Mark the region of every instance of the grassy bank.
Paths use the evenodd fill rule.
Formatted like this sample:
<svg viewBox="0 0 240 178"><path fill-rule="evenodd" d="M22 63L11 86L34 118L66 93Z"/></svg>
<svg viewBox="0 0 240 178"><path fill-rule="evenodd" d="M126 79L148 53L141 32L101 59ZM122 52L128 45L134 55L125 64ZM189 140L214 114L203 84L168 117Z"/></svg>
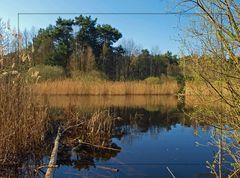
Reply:
<svg viewBox="0 0 240 178"><path fill-rule="evenodd" d="M39 83L33 85L33 89L36 94L63 95L172 95L177 94L178 88L177 82L173 80L165 82L161 84L150 84L146 82L142 81L115 82L107 81L97 82L93 82L89 81L87 82L75 80L61 80L57 81L47 81Z"/></svg>

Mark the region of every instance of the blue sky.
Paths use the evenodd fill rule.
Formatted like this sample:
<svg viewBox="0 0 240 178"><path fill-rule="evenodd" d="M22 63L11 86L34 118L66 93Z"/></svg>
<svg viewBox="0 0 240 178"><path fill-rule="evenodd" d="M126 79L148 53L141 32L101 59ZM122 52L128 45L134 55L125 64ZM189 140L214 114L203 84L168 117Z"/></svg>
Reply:
<svg viewBox="0 0 240 178"><path fill-rule="evenodd" d="M17 1L9 0L1 0L0 16L5 21L10 20L12 26L17 27L17 14L20 13L80 13L119 13L117 12L124 13L130 12L143 13L141 12L148 13L161 12L174 11L174 0L100 0L15 0ZM97 17L100 24L105 23L110 24L118 29L122 33L124 38L133 40L142 47L151 50L152 47L158 46L161 52L163 53L169 50L175 53L179 53L179 47L180 45L177 41L180 30L178 29L186 25L187 21L186 17L181 17L174 15L92 15L93 17ZM57 17L60 16L67 18L72 18L77 15L62 15L20 15L20 20L19 22L21 30L25 28L29 29L33 26L37 28L42 28L54 23Z"/></svg>

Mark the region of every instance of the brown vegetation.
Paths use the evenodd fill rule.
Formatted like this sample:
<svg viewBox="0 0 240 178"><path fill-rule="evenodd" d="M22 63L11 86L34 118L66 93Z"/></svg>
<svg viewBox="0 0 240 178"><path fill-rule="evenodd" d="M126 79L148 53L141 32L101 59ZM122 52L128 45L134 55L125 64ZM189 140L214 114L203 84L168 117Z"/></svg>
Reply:
<svg viewBox="0 0 240 178"><path fill-rule="evenodd" d="M43 156L50 155L51 148L53 144L52 141L56 134L56 128L62 127L62 133L65 143L71 144L72 147L86 143L91 147L91 145L102 146L105 150L111 146L111 139L110 135L114 121L107 111L92 113L90 116L86 117L80 113L78 109L70 105L62 110L60 115L58 115L46 105L36 103L36 96L32 96L32 91L20 76L9 78L9 82L1 78L0 87L0 160L1 176L13 176L26 175L32 177L37 176L42 168L47 168L48 166L44 164ZM81 144L79 141L85 142Z"/></svg>
<svg viewBox="0 0 240 178"><path fill-rule="evenodd" d="M150 107L155 108L159 108L164 105L164 108L176 108L177 104L177 97L175 96L165 96L139 95L133 95L125 96L127 95L119 96L72 96L60 95L62 96L56 95L48 95L50 96L42 97L41 99L41 103L47 103L51 107L55 107L66 108L70 105L74 105L80 109L85 110L83 111L88 111L101 108L114 107L130 107L137 108L135 107L144 108L148 108Z"/></svg>
<svg viewBox="0 0 240 178"><path fill-rule="evenodd" d="M8 82L4 80L0 79L0 145L0 166L1 168L5 167L9 169L16 169L20 170L22 169L21 165L30 166L34 166L30 164L41 164L40 162L36 163L31 162L31 160L37 160L36 156L40 148L43 150L45 150L47 146L43 147L44 143L43 134L46 130L48 117L47 116L47 109L33 102L33 97L30 93L30 88L29 88L23 84L24 82L18 75L15 79ZM12 174L10 170L7 170L8 174Z"/></svg>
<svg viewBox="0 0 240 178"><path fill-rule="evenodd" d="M48 82L48 81L36 84L33 87L34 92L38 94L57 95L172 95L177 94L178 86L176 81L168 81L162 84L148 84L145 82L136 81L134 82L112 82L108 81L100 82L86 82L70 80L65 80L61 81L54 81Z"/></svg>

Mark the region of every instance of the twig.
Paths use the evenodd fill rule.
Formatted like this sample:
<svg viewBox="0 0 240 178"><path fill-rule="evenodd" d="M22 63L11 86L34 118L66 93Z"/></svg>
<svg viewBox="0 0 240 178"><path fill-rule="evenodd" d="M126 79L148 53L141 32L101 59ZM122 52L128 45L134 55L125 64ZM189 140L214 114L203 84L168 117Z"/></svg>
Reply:
<svg viewBox="0 0 240 178"><path fill-rule="evenodd" d="M120 170L116 168L112 168L103 166L96 166L96 168L103 169L104 170L108 170L114 172L118 172Z"/></svg>
<svg viewBox="0 0 240 178"><path fill-rule="evenodd" d="M234 177L235 176L239 176L240 169L238 169L232 173L229 177L230 178Z"/></svg>
<svg viewBox="0 0 240 178"><path fill-rule="evenodd" d="M70 126L68 127L63 130L62 133L63 134L69 130L75 127L79 127L81 125L85 123L83 122L80 123L72 126Z"/></svg>
<svg viewBox="0 0 240 178"><path fill-rule="evenodd" d="M169 168L167 166L166 168L169 172L173 178L176 178Z"/></svg>

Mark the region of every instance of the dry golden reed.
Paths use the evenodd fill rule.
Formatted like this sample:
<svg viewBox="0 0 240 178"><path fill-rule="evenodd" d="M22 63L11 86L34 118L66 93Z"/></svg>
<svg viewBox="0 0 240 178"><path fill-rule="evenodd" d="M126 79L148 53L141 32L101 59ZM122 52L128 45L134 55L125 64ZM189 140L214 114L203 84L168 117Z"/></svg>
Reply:
<svg viewBox="0 0 240 178"><path fill-rule="evenodd" d="M23 80L20 77L15 80L10 80L8 81L0 79L0 166L9 164L12 165L23 163L25 160L27 155L32 155L37 149L43 143L42 136L45 131L47 118L47 112L46 108L40 106L35 103L33 103L34 101L30 88L25 85Z"/></svg>
<svg viewBox="0 0 240 178"><path fill-rule="evenodd" d="M85 111L99 109L99 108L118 107L125 107L142 108L146 108L151 107L158 108L162 107L167 108L176 108L177 106L177 97L175 96L161 95L155 96L157 95L124 95L118 96L120 95L114 96L83 96L61 95L49 95L47 96L42 98L41 102L42 104L47 103L51 107L55 107L66 108L70 105L73 105L78 107Z"/></svg>
<svg viewBox="0 0 240 178"><path fill-rule="evenodd" d="M142 81L114 82L107 81L99 82L90 82L92 81L87 82L72 80L64 80L60 81L49 81L38 83L33 86L34 92L38 94L59 95L172 95L177 94L178 86L176 81L167 81L162 84L148 84Z"/></svg>

